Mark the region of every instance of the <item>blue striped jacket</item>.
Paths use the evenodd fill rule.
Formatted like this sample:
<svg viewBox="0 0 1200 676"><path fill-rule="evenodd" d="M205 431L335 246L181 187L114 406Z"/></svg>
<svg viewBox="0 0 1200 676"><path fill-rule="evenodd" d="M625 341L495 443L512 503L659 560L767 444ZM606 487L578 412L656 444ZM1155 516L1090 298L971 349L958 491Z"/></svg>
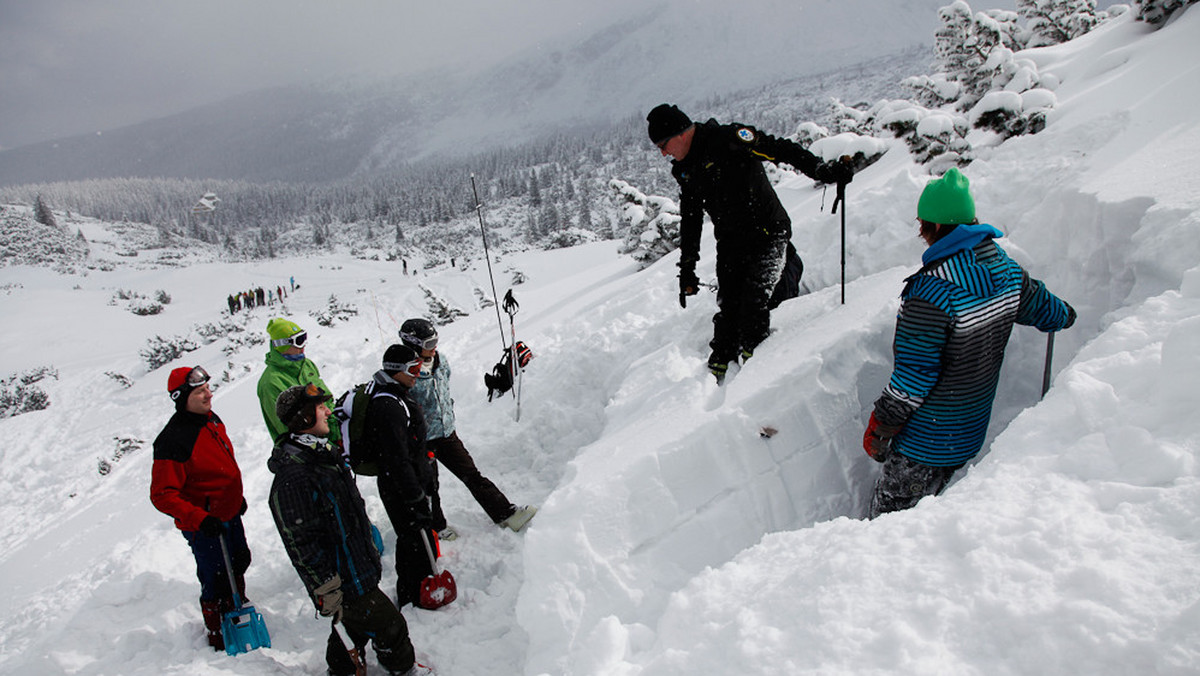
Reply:
<svg viewBox="0 0 1200 676"><path fill-rule="evenodd" d="M962 225L928 248L923 257L924 267L906 280L893 343L895 366L889 382L875 405L876 420L885 425L904 425L893 441L892 449L917 462L930 466L953 467L966 463L980 451L986 435L1004 352L1014 323L1033 326L1045 332L1069 327L1074 313L1039 281L1032 278L993 241L1003 233L989 225Z"/></svg>

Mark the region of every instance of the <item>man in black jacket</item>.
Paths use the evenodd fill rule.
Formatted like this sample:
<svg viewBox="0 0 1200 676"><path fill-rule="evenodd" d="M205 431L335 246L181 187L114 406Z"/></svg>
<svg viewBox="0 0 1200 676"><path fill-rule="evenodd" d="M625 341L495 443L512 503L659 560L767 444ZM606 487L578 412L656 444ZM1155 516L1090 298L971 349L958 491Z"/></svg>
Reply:
<svg viewBox="0 0 1200 676"><path fill-rule="evenodd" d="M708 366L720 384L731 361L748 359L769 333L769 300L784 267L786 247L792 236L790 220L768 180L762 162L787 163L809 177L825 183L844 184L850 182L854 172L848 161L825 163L794 142L764 134L747 125L720 125L715 119L698 125L674 105L660 104L647 115L649 138L665 156L672 156L672 173L680 186L680 303L686 307L686 297L697 293L699 282L695 272L705 211L712 218L717 247L718 312L713 316L714 330Z"/></svg>
<svg viewBox="0 0 1200 676"><path fill-rule="evenodd" d="M379 663L391 674L431 674L427 667L417 664L404 617L379 587L382 571L380 552L374 544L371 524L352 474L336 448L328 441L330 410L325 403L329 395L313 384L288 388L277 398L276 413L289 430L279 438L267 465L275 476L269 495L269 506L287 553L321 615L342 623L356 646L363 646L372 639ZM336 632L331 632L325 656L331 674L355 674L355 666Z"/></svg>
<svg viewBox="0 0 1200 676"><path fill-rule="evenodd" d="M433 572L425 544L435 542L431 502L438 489L434 460L425 448L426 426L422 410L410 393L423 366L421 356L407 344L393 344L385 351L381 369L373 375L374 390L367 409L364 438L369 448L377 449L379 472L377 479L379 493L396 535L397 603L402 607L409 602L419 606L421 582Z"/></svg>

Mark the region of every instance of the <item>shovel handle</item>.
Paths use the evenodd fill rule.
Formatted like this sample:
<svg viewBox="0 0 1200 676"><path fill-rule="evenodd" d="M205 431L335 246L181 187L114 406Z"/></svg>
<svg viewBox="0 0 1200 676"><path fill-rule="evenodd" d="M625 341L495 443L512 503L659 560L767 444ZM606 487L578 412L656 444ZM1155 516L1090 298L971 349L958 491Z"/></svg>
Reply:
<svg viewBox="0 0 1200 676"><path fill-rule="evenodd" d="M219 535L219 539L225 564L226 574L230 585L235 608L240 610L242 607L242 602L236 586L231 558L228 549L224 531Z"/></svg>
<svg viewBox="0 0 1200 676"><path fill-rule="evenodd" d="M420 537L428 556L434 576L440 575L440 569L435 557L428 538L428 534L427 530L423 528L419 528L418 533Z"/></svg>

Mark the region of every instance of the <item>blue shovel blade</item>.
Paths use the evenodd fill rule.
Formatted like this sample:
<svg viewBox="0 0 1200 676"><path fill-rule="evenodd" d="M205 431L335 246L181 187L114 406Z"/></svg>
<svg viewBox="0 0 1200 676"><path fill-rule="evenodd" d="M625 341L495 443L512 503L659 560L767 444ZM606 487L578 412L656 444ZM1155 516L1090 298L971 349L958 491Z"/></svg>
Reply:
<svg viewBox="0 0 1200 676"><path fill-rule="evenodd" d="M246 605L239 609L225 613L222 619L222 635L224 640L226 653L232 656L258 649L271 647L270 636L262 616L253 606Z"/></svg>

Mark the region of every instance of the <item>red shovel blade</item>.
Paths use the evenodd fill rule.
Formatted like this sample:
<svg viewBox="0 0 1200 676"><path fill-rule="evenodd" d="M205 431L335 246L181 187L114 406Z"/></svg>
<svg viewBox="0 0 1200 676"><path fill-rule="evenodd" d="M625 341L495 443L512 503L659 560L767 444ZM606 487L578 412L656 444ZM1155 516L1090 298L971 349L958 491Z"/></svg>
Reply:
<svg viewBox="0 0 1200 676"><path fill-rule="evenodd" d="M426 577L421 583L419 605L425 609L433 610L453 602L457 596L457 590L455 580L449 571L444 570L439 574Z"/></svg>

